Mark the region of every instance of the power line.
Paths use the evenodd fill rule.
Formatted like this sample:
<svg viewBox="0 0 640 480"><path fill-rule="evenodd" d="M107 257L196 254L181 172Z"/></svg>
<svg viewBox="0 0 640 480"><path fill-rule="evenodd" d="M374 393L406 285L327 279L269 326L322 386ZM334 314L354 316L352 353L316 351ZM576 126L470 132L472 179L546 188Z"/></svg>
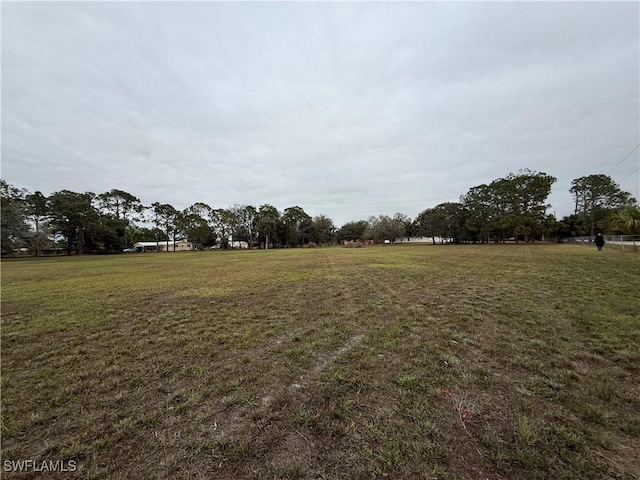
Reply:
<svg viewBox="0 0 640 480"><path fill-rule="evenodd" d="M620 183L627 179L629 177L633 174L639 170L640 170L640 167L637 168L630 173L621 180Z"/></svg>
<svg viewBox="0 0 640 480"><path fill-rule="evenodd" d="M613 167L606 175L608 175L616 168L639 147L640 147L640 144L638 144Z"/></svg>

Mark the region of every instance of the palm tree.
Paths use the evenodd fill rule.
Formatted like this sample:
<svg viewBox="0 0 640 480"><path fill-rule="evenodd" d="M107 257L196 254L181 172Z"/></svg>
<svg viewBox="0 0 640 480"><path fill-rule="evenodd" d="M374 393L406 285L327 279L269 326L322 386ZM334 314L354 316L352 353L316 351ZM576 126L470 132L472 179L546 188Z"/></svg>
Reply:
<svg viewBox="0 0 640 480"><path fill-rule="evenodd" d="M615 213L612 218L612 225L613 229L625 234L635 234L640 233L640 209L637 205L628 207Z"/></svg>

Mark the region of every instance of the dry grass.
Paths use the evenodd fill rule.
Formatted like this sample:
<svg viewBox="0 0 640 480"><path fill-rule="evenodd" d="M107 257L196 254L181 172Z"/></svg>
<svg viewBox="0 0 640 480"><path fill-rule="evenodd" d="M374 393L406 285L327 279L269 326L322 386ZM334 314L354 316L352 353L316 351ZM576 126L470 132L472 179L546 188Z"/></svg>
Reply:
<svg viewBox="0 0 640 480"><path fill-rule="evenodd" d="M539 245L531 246L406 246L164 254L2 261L2 460L77 460L76 478L359 479L382 478L468 479L635 479L640 471L640 364L639 257L635 254L568 246ZM69 473L48 473L47 478L69 478ZM15 474L15 478L38 478L38 474Z"/></svg>

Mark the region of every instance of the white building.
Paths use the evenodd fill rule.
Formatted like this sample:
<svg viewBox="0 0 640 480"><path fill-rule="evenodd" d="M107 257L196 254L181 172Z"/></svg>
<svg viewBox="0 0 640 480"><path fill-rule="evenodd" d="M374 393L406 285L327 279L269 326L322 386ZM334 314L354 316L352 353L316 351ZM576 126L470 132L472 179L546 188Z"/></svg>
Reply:
<svg viewBox="0 0 640 480"><path fill-rule="evenodd" d="M193 251L193 243L186 241L179 241L175 242L169 241L161 241L157 242L153 241L146 241L144 242L138 242L133 245L137 252L155 252L157 248L159 252L160 251L167 251L167 247L169 252L178 251Z"/></svg>
<svg viewBox="0 0 640 480"><path fill-rule="evenodd" d="M435 244L445 243L451 239L445 238L443 239L436 235L435 238L431 237L403 237L396 239L393 243L399 244L400 243L437 243Z"/></svg>

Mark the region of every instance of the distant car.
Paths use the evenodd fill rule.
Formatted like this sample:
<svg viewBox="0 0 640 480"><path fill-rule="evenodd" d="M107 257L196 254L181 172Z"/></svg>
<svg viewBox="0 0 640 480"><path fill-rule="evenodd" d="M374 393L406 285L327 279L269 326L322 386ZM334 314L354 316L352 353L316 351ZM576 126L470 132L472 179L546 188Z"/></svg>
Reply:
<svg viewBox="0 0 640 480"><path fill-rule="evenodd" d="M210 250L214 250L222 248L219 246L221 245L215 245L211 247L210 246Z"/></svg>
<svg viewBox="0 0 640 480"><path fill-rule="evenodd" d="M123 249L123 253L135 253L136 251L136 249L134 248L125 248L127 249Z"/></svg>

